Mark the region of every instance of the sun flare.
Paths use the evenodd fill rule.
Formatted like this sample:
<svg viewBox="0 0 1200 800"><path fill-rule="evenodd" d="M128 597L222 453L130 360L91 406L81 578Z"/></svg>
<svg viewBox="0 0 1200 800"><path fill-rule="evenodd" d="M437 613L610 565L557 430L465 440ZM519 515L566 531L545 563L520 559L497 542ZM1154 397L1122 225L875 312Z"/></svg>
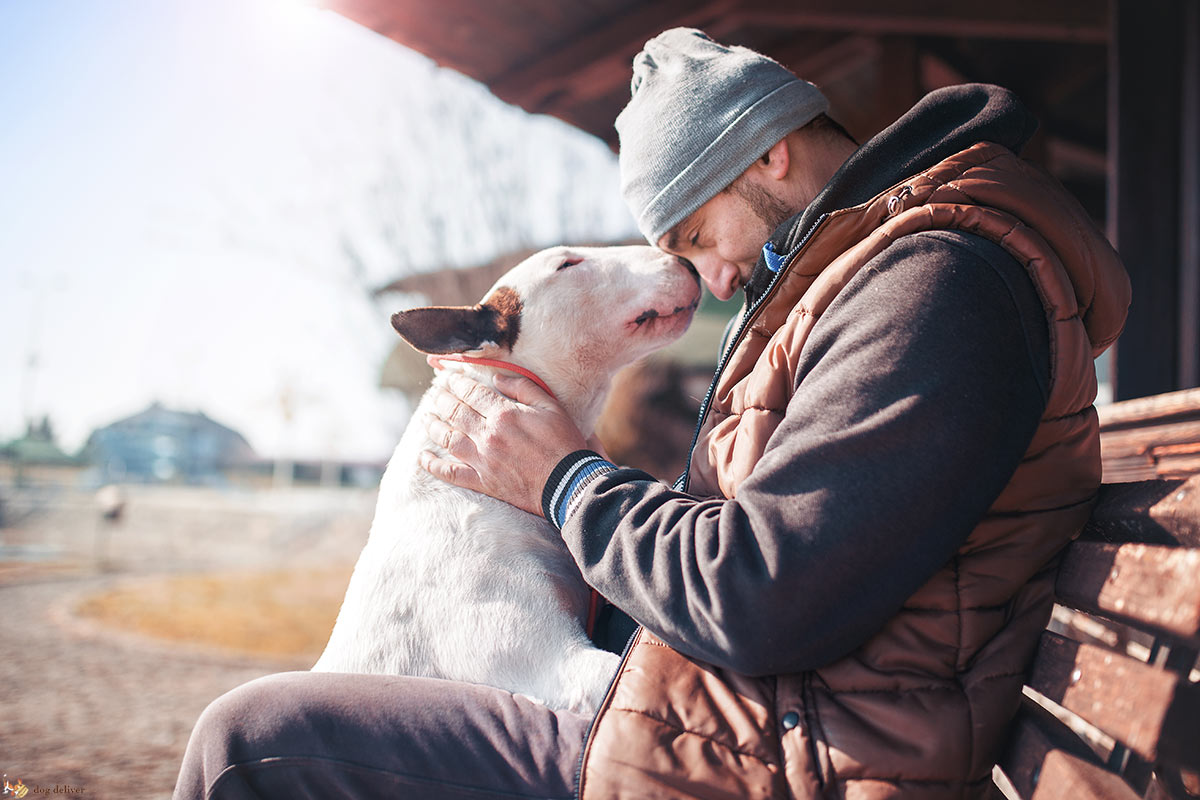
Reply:
<svg viewBox="0 0 1200 800"><path fill-rule="evenodd" d="M277 33L289 37L301 37L306 35L314 25L324 14L328 13L322 0L256 0L263 17L263 21Z"/></svg>

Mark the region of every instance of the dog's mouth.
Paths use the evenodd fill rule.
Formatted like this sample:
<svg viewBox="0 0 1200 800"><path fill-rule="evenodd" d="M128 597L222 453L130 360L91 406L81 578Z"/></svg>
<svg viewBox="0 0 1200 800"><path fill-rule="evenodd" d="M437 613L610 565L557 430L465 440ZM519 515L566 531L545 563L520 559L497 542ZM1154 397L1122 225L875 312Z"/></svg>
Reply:
<svg viewBox="0 0 1200 800"><path fill-rule="evenodd" d="M666 321L677 321L689 319L699 305L700 297L698 293L690 303L675 307L670 311L663 311L653 308L642 311L632 322L635 329L639 330L653 328Z"/></svg>

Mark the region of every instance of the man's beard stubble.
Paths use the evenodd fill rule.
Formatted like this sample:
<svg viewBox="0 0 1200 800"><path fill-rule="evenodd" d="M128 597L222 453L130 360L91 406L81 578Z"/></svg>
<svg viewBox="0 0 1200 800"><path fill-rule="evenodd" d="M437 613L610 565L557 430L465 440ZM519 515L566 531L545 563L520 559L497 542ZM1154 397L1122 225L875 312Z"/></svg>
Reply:
<svg viewBox="0 0 1200 800"><path fill-rule="evenodd" d="M768 236L773 235L777 228L797 213L789 207L781 200L761 186L754 182L741 177L733 182L729 188L743 200L744 200L755 214L768 227Z"/></svg>

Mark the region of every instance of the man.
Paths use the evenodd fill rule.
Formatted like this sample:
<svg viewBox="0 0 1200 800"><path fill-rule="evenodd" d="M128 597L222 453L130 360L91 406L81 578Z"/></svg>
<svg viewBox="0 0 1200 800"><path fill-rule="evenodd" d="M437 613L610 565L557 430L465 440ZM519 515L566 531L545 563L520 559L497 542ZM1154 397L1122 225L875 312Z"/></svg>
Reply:
<svg viewBox="0 0 1200 800"><path fill-rule="evenodd" d="M697 30L675 29L651 40L635 61L632 99L620 116L622 191L648 241L689 260L718 298L744 288L748 306L730 334L702 414L687 474L677 489L609 463L589 448L551 399L520 377L496 382L509 397L457 376L427 427L458 461L425 458L432 473L546 515L559 529L589 583L640 625L604 706L594 721L542 711L490 690L359 676L286 676L251 685L210 707L193 738L180 783L182 797L219 784L266 792L299 775L339 790L426 787L422 796L479 796L500 788L527 796L954 798L983 796L1033 645L1049 611L1049 563L1086 520L1100 478L1092 358L1117 338L1128 302L1128 282L1116 255L1062 188L1016 158L1034 123L1013 97L997 87L967 86L936 92L859 149L824 114L827 104L817 89L759 54L714 43Z"/></svg>
<svg viewBox="0 0 1200 800"><path fill-rule="evenodd" d="M428 429L466 465L427 459L433 473L545 513L559 528L589 583L643 626L588 737L580 778L583 796L971 797L985 795L1033 646L1050 610L1049 562L1086 521L1100 475L1092 359L1117 338L1128 306L1128 281L1116 255L1064 189L1016 157L1035 124L1011 94L995 87L966 86L935 92L860 149L822 116L827 104L816 89L754 52L717 45L698 31L678 29L660 35L635 59L632 100L618 119L623 193L648 241L691 261L718 298L745 288L748 308L732 333L705 407L681 492L588 453L544 397L519 378L497 385L525 403L517 406L470 380L458 380Z"/></svg>

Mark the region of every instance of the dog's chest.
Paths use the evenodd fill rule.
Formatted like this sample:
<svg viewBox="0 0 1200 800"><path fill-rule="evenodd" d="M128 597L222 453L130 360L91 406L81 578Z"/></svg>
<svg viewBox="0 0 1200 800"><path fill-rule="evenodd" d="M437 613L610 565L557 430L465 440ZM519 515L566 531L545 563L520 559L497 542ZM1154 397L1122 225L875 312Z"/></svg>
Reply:
<svg viewBox="0 0 1200 800"><path fill-rule="evenodd" d="M438 481L417 467L410 451L398 449L381 484L375 519L367 542L356 567L348 600L364 618L401 616L411 621L424 620L420 628L437 625L480 603L529 608L544 606L549 598L569 598L568 606L586 602L586 590L575 564L561 539L547 522L503 502Z"/></svg>

